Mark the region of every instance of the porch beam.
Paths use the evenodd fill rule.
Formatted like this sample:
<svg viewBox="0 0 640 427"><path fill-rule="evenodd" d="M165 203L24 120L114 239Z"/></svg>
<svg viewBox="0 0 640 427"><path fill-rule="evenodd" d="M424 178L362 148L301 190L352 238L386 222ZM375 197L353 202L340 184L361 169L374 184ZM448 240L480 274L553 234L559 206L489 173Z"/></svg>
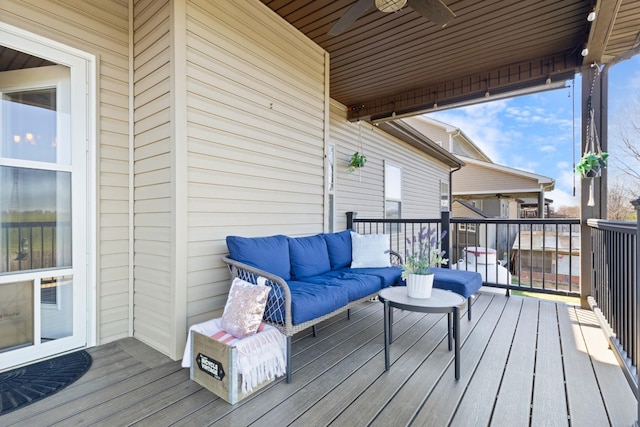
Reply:
<svg viewBox="0 0 640 427"><path fill-rule="evenodd" d="M592 22L588 37L587 46L589 52L584 60L584 64L603 63L607 58L603 58L605 54L605 49L608 44L615 22L615 17L617 16L622 0L598 0L594 8L596 15L596 19Z"/></svg>
<svg viewBox="0 0 640 427"><path fill-rule="evenodd" d="M582 63L582 58L577 52L570 54L560 54L504 66L481 73L466 76L441 82L431 86L419 88L410 91L349 106L348 117L349 121L365 120L374 121L383 121L454 106L475 101L494 99L500 95L537 86L542 90L548 85L549 89L556 88L558 84L574 77Z"/></svg>

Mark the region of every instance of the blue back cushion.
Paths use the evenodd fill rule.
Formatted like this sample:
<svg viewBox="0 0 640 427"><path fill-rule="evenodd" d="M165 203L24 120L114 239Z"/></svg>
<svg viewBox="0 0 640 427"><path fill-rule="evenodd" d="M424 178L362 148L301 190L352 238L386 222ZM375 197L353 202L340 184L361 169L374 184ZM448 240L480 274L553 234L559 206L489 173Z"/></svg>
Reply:
<svg viewBox="0 0 640 427"><path fill-rule="evenodd" d="M226 241L230 256L233 259L263 270L281 277L285 280L291 280L291 266L289 256L288 238L283 235L274 235L276 236L250 238L235 236L227 236Z"/></svg>
<svg viewBox="0 0 640 427"><path fill-rule="evenodd" d="M315 235L306 237L288 238L289 244L289 251L292 275L296 279L300 279L324 273L330 271L331 267L327 246L324 239L321 235Z"/></svg>
<svg viewBox="0 0 640 427"><path fill-rule="evenodd" d="M324 234L323 236L327 245L331 267L334 270L350 266L352 259L352 247L350 230L346 230L341 232Z"/></svg>

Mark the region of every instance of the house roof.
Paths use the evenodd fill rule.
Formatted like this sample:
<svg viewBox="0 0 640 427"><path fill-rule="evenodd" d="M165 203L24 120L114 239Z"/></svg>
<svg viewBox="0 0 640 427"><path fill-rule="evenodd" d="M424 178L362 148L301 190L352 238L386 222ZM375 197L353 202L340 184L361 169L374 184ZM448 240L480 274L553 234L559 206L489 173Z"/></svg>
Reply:
<svg viewBox="0 0 640 427"><path fill-rule="evenodd" d="M380 123L378 127L388 133L402 140L428 154L432 157L446 164L452 168L459 168L465 165L463 161L440 146L423 134L405 122L399 120Z"/></svg>
<svg viewBox="0 0 640 427"><path fill-rule="evenodd" d="M468 0L442 0L457 16L443 28L408 7L394 13L383 13L373 7L339 35L331 36L327 33L356 2L372 0L260 0L330 54L330 96L350 108L350 119L380 119L410 115L431 110L435 102L442 108L458 103L485 101L502 93L530 88L544 89L546 81L559 82L571 78L583 65L611 63L640 52L640 3L636 0L539 0L532 2L517 0L486 1ZM591 10L596 10L596 18L592 23L586 19ZM588 48L587 56L580 55L584 47Z"/></svg>
<svg viewBox="0 0 640 427"><path fill-rule="evenodd" d="M424 115L417 116L409 117L399 120L401 120L415 127L419 128L420 123L424 123L428 125L442 129L454 139L458 144L462 146L471 153L475 154L475 158L487 162L492 163L492 161L472 140L469 136L467 136L463 130L459 128Z"/></svg>
<svg viewBox="0 0 640 427"><path fill-rule="evenodd" d="M452 185L452 196L457 197L480 198L490 197L521 198L535 197L542 191L552 191L555 186L555 180L549 177L498 164L485 162L465 157L458 156L468 166L455 173Z"/></svg>
<svg viewBox="0 0 640 427"><path fill-rule="evenodd" d="M456 199L452 201L453 205L459 204L463 209L468 211L474 215L468 215L468 214L463 217L467 218L471 217L480 218L493 218L493 217L465 200ZM455 205L453 209L455 211L461 211L455 208Z"/></svg>

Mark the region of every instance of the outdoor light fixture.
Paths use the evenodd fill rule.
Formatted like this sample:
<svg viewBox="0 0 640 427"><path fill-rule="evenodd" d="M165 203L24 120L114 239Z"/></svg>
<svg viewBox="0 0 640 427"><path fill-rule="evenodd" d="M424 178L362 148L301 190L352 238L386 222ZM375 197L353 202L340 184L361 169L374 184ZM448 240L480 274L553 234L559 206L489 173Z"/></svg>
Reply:
<svg viewBox="0 0 640 427"><path fill-rule="evenodd" d="M487 99L490 95L490 93L488 89L487 89L484 95Z"/></svg>
<svg viewBox="0 0 640 427"><path fill-rule="evenodd" d="M582 50L581 53L582 56L585 57L589 54L589 50L587 46L588 45L585 45Z"/></svg>
<svg viewBox="0 0 640 427"><path fill-rule="evenodd" d="M593 22L596 18L596 14L595 10L593 10L588 14L587 19L588 22Z"/></svg>
<svg viewBox="0 0 640 427"><path fill-rule="evenodd" d="M550 85L552 82L551 78L549 77L548 76L545 82L546 85Z"/></svg>
<svg viewBox="0 0 640 427"><path fill-rule="evenodd" d="M392 12L396 12L406 5L407 0L375 0L375 5L377 9L383 12L387 13Z"/></svg>

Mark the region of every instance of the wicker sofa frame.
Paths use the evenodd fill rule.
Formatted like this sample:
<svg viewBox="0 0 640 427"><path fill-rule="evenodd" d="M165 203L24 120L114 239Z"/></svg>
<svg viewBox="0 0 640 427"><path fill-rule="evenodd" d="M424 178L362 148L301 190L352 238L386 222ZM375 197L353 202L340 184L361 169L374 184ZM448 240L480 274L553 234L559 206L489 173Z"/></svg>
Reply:
<svg viewBox="0 0 640 427"><path fill-rule="evenodd" d="M221 259L228 265L232 280L237 277L251 283L256 283L259 277L266 278L266 285L272 286L272 292L281 297L270 300L265 309L264 322L277 328L286 338L286 357L287 361L286 378L287 383L291 383L291 340L293 335L312 326L314 336L318 335L315 325L327 319L347 311L347 317L350 318L350 308L360 303L377 297L377 292L357 300L352 301L345 305L333 311L299 324L293 324L291 307L292 301L291 292L286 280L273 274L225 256ZM402 265L402 258L398 253L390 251L391 264L397 266ZM275 318L283 319L283 322L274 322L268 319Z"/></svg>

